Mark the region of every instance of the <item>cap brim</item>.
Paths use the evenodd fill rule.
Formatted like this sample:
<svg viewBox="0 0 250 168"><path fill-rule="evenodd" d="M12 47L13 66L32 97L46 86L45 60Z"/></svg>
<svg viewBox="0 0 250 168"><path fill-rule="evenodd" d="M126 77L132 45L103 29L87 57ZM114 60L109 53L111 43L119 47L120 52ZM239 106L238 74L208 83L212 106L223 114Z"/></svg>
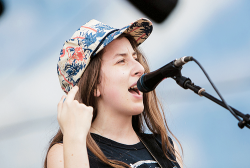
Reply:
<svg viewBox="0 0 250 168"><path fill-rule="evenodd" d="M141 19L140 19L114 32L107 36L93 56L103 49L104 47L117 38L123 33L129 34L134 38L137 43L137 47L138 46L142 43L148 38L151 33L153 29L153 26L151 21L147 19L143 18Z"/></svg>

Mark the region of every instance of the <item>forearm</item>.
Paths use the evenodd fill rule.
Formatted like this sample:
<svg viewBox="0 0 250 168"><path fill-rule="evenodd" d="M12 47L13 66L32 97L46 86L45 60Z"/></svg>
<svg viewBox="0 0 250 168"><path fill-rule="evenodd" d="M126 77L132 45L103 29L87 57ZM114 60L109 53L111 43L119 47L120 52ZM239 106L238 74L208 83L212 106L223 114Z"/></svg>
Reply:
<svg viewBox="0 0 250 168"><path fill-rule="evenodd" d="M87 150L86 143L86 138L72 138L71 136L67 136L65 135L63 139L63 144L64 162L64 168L89 168L89 162Z"/></svg>

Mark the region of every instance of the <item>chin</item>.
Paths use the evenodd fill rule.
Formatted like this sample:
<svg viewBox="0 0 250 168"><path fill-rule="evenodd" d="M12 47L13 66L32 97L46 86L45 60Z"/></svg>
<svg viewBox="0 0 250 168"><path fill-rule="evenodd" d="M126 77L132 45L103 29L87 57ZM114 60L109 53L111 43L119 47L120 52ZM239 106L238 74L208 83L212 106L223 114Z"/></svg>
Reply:
<svg viewBox="0 0 250 168"><path fill-rule="evenodd" d="M144 109L143 105L142 107L134 107L131 111L133 116L134 115L138 115L142 113Z"/></svg>

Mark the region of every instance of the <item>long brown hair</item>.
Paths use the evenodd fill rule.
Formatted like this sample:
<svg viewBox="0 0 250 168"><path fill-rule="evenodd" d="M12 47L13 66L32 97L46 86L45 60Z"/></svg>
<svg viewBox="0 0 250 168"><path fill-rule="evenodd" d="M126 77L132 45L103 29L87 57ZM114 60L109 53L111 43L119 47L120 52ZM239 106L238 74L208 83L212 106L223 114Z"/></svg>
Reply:
<svg viewBox="0 0 250 168"><path fill-rule="evenodd" d="M171 134L177 141L180 144L178 140L169 129L166 121L162 105L156 95L156 91L151 91L151 92L143 94L144 111L140 114L132 117L132 125L135 132L140 133L144 133L145 129L144 122L150 131L154 134L160 134L162 142L162 149L167 158L171 160L169 156L167 151L181 160L180 154L175 151L168 138L168 134ZM103 53L105 52L105 47L91 60L89 64L78 83L79 89L75 97L75 99L84 104L88 106L92 106L94 110L92 122L94 121L97 115L97 99L94 95L100 78L101 61ZM113 167L118 168L131 167L125 163L120 161L107 159L104 154L91 136L89 131L87 138L87 148L96 156L103 162ZM144 67L146 73L150 72L149 67L145 58L137 48L137 43L131 35L125 34L121 34L118 38L126 37L130 42L133 48L137 53L139 61ZM44 168L47 168L47 156L50 149L53 145L63 141L63 135L59 127L59 129L57 133L51 140L49 145L44 163Z"/></svg>

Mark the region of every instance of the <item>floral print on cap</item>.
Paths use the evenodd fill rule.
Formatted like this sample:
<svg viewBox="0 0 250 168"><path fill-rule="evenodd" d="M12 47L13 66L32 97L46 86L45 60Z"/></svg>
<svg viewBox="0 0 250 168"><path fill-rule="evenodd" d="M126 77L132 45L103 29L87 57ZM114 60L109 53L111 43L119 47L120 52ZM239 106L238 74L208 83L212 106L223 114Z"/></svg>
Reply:
<svg viewBox="0 0 250 168"><path fill-rule="evenodd" d="M79 80L90 61L92 57L93 57L105 47L105 46L118 37L123 33L129 34L133 36L137 43L139 45L148 38L152 31L153 27L151 22L147 19L142 18L120 29L117 29L105 24L93 19L84 25L79 28L73 35L70 39L65 42L61 50L59 60L57 66L57 71L61 87L65 93L68 93L72 87L78 84Z"/></svg>

